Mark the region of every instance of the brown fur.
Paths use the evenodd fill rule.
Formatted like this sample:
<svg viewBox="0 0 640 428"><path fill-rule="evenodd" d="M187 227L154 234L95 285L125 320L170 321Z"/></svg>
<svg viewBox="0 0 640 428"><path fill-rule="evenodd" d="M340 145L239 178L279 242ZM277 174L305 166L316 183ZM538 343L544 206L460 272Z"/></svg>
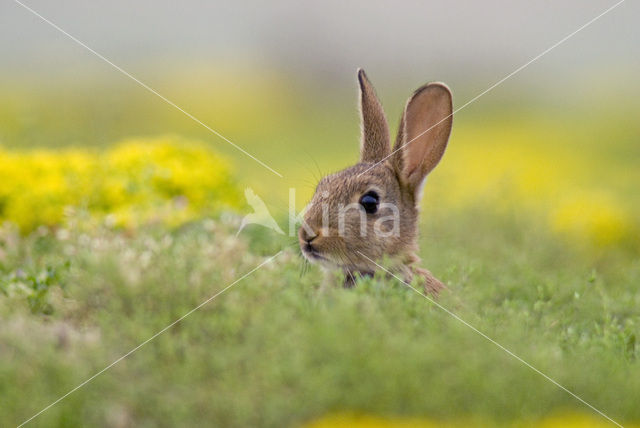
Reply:
<svg viewBox="0 0 640 428"><path fill-rule="evenodd" d="M374 163L380 161L390 153L390 135L387 121L382 107L376 95L373 87L370 83L364 71L360 68L357 73L360 91L360 97L359 101L361 117L362 136L361 141L361 161Z"/></svg>
<svg viewBox="0 0 640 428"><path fill-rule="evenodd" d="M360 89L360 107L362 124L361 161L356 165L321 179L304 217L308 229L302 226L299 231L300 244L306 257L329 268L340 269L346 274L345 287L355 284L354 274L372 275L377 266L368 259L377 260L387 257L394 262L392 269L409 283L415 275L421 276L425 292L435 294L445 286L427 270L413 265L421 260L417 257L418 211L422 185L426 176L439 162L445 150L452 125L452 105L450 92L444 84L434 83L423 86L410 97L403 113L393 153L391 152L388 126L384 113L373 88L362 70L357 70ZM357 203L362 195L371 190L378 192L380 202L393 203L400 213L399 234L387 237L379 236L374 232L375 221L392 213L391 208L381 207L375 214L365 214ZM339 208L348 205L352 208L345 217L344 232L340 237ZM360 237L360 215L365 215L366 237ZM308 241L314 247L315 255L303 250ZM387 231L393 225L385 221L382 228ZM326 228L322 229L323 213L326 218Z"/></svg>

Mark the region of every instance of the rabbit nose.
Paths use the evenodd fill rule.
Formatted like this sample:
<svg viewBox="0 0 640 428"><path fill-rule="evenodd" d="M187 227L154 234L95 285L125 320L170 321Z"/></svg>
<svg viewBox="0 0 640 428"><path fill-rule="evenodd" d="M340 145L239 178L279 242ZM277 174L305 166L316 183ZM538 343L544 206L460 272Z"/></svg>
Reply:
<svg viewBox="0 0 640 428"><path fill-rule="evenodd" d="M317 238L317 234L312 235L307 232L304 227L300 229L300 236L301 240L308 244L310 244L313 240Z"/></svg>

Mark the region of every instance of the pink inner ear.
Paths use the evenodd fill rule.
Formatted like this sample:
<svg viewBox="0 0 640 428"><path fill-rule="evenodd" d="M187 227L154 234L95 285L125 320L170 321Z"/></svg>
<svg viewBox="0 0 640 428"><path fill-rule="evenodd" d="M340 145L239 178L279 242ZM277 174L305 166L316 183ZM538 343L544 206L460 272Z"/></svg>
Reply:
<svg viewBox="0 0 640 428"><path fill-rule="evenodd" d="M430 84L416 92L407 105L405 112L404 147L404 154L403 159L405 175L409 184L414 188L419 188L426 175L437 165L445 151L452 124L452 110L451 97L447 88L438 84Z"/></svg>

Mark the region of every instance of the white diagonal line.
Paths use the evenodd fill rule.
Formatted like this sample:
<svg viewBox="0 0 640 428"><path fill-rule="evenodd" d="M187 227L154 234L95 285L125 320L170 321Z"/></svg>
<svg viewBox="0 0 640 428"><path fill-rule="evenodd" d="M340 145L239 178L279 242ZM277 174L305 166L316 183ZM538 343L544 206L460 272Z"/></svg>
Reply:
<svg viewBox="0 0 640 428"><path fill-rule="evenodd" d="M193 313L226 291L230 288L250 275L280 255L284 251L282 250L261 263L257 266L203 302L150 337L93 375L35 414L20 424L17 428L20 428L64 399L68 396L84 386L100 375L114 366L138 350Z"/></svg>
<svg viewBox="0 0 640 428"><path fill-rule="evenodd" d="M63 29L28 6L18 0L13 1L39 18L83 47L104 61L123 74L131 79L150 92L154 94L170 105L175 108L200 125L231 145L238 150L278 176L282 178L283 176L278 172L217 131L212 128L155 90L132 75L128 72L105 57Z"/></svg>
<svg viewBox="0 0 640 428"><path fill-rule="evenodd" d="M362 175L387 159L403 148L407 146L426 133L455 114L468 106L510 78L560 45L579 32L586 28L605 15L623 3L626 0L621 0L616 3L569 34L522 65L480 93L468 101L448 115L404 144L358 175Z"/></svg>
<svg viewBox="0 0 640 428"><path fill-rule="evenodd" d="M571 391L558 382L535 367L502 345L494 340L460 317L431 298L421 292L361 252L357 252L381 269L392 276L442 310L472 330L476 333L502 350L520 362L581 402L614 424L622 428L623 426Z"/></svg>

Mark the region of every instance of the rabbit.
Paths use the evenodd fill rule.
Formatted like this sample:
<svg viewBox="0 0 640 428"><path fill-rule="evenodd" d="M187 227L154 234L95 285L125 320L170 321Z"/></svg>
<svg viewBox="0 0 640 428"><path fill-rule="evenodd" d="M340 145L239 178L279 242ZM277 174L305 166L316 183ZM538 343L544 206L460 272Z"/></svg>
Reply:
<svg viewBox="0 0 640 428"><path fill-rule="evenodd" d="M400 121L399 129L393 150L391 149L389 127L382 107L370 82L362 69L357 70L361 124L360 161L355 165L321 179L310 202L304 212L298 238L302 253L309 260L331 270L340 270L345 274L344 287L353 287L357 276L372 276L378 267L376 262L385 259L391 262L391 271L409 284L417 276L422 284L425 292L434 295L446 287L426 269L415 266L420 260L417 254L419 207L425 178L439 162L445 151L451 131L453 116L451 91L444 83L429 83L416 90L408 100Z"/></svg>

